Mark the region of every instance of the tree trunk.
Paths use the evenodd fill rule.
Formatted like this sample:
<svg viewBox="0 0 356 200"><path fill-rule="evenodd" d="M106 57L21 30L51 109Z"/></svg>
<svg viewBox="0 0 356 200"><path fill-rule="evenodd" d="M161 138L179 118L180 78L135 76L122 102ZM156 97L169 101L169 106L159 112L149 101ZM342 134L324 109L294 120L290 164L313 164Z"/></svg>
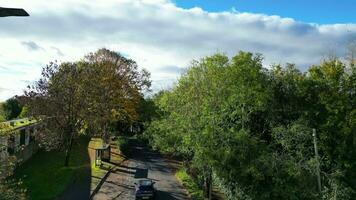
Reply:
<svg viewBox="0 0 356 200"><path fill-rule="evenodd" d="M207 176L207 177L204 178L204 197L209 199L210 200L212 195L211 193L212 191L212 173L210 169L209 172Z"/></svg>
<svg viewBox="0 0 356 200"><path fill-rule="evenodd" d="M209 184L209 200L212 200L212 173L210 173Z"/></svg>
<svg viewBox="0 0 356 200"><path fill-rule="evenodd" d="M103 129L104 131L103 135L102 136L103 142L105 145L110 144L110 140L108 132L108 128L106 127L109 127L105 124Z"/></svg>
<svg viewBox="0 0 356 200"><path fill-rule="evenodd" d="M67 166L65 167L69 166L69 163L70 155L73 143L73 133L71 133L70 140L66 150L65 161L64 166Z"/></svg>
<svg viewBox="0 0 356 200"><path fill-rule="evenodd" d="M208 198L208 182L207 184L208 180L207 182L207 177L204 177L204 197L207 198Z"/></svg>

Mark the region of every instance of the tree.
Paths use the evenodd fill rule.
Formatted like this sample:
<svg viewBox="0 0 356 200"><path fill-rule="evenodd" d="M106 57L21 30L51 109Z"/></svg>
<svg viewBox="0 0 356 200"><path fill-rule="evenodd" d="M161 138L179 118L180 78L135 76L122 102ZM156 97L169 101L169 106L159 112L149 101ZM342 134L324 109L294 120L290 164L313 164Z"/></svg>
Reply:
<svg viewBox="0 0 356 200"><path fill-rule="evenodd" d="M87 94L86 97L87 107L85 115L89 120L92 131L98 133L107 141L109 133L109 126L117 122L122 122L131 124L139 119L137 110L144 91L148 90L150 86L149 73L145 70L139 70L135 61L128 59L113 51L105 49L100 49L96 52L92 53L85 57L83 64L85 66L85 76L83 79Z"/></svg>
<svg viewBox="0 0 356 200"><path fill-rule="evenodd" d="M2 104L5 115L6 120L9 120L17 118L20 114L22 110L22 105L21 107L20 103L16 97L12 98L11 98L5 101L6 102Z"/></svg>
<svg viewBox="0 0 356 200"><path fill-rule="evenodd" d="M51 144L57 141L58 146L62 148L66 152L65 161L65 165L68 166L73 142L80 134L93 134L103 136L106 142L108 138L108 128L111 123L116 120L121 120L132 121L137 119L136 107L141 96L141 92L149 87L149 74L145 71L139 72L137 64L133 61L125 58L114 52L105 49L101 49L96 52L90 54L80 61L72 63L51 63L44 68L42 72L42 78L33 85L26 93L30 115L38 117L45 121L50 133L55 133L56 137L51 136L45 140Z"/></svg>
<svg viewBox="0 0 356 200"><path fill-rule="evenodd" d="M21 112L18 117L20 118L24 118L28 116L28 107L27 106L23 106Z"/></svg>
<svg viewBox="0 0 356 200"><path fill-rule="evenodd" d="M349 43L347 48L346 59L348 63L351 68L355 68L356 66L356 41L354 41Z"/></svg>
<svg viewBox="0 0 356 200"><path fill-rule="evenodd" d="M320 65L314 65L305 73L301 72L292 64L273 66L271 70L263 68L261 55L245 52L241 52L230 59L224 55L218 54L194 61L185 74L181 76L178 82L171 90L162 92L154 98L159 114L149 125L144 134L150 140L150 144L164 152L180 154L188 165L188 171L195 171L198 181L205 190L206 197L208 197L213 173L228 190L233 199L307 199L314 200L339 195L339 198L350 199L355 193L355 142L355 93L355 71L353 67L344 65L341 61L335 58L323 61ZM323 185L323 192L319 193L316 182L316 161L314 156L312 134L313 127L318 131L318 144L321 156L321 166Z"/></svg>
<svg viewBox="0 0 356 200"><path fill-rule="evenodd" d="M212 182L212 172L217 173L231 182L235 181L231 174L243 173L243 168L238 167L236 155L241 155L241 159L246 159L242 153L247 150L239 148L245 146L258 155L264 145L250 130L260 129L256 124L249 121L249 119L257 119L254 114L262 112L265 104L267 91L265 89L268 84L263 84L267 77L263 74L260 55L255 55L248 53L241 52L230 61L225 55L218 54L205 58L200 61L194 61L192 65L182 77L172 91L166 92L160 98L158 105L164 115L157 121L153 121L146 133L153 139L154 145L165 151L175 151L179 152L192 163L192 166L200 171L201 178L204 185L206 198L210 196L210 190ZM251 180L247 174L256 175L246 171L246 182ZM256 156L256 162L260 162L261 158ZM241 176L237 179L241 181L245 178ZM246 144L241 146L237 144Z"/></svg>
<svg viewBox="0 0 356 200"><path fill-rule="evenodd" d="M0 103L0 122L2 122L6 121L5 113L3 108L3 104L5 103Z"/></svg>
<svg viewBox="0 0 356 200"><path fill-rule="evenodd" d="M55 133L56 137L51 136L45 139L46 142L51 141L56 142L61 149L65 150L65 166L69 165L70 152L73 144L73 140L77 137L83 127L84 123L83 113L85 109L85 92L81 84L83 71L82 66L77 63L64 63L60 64L52 62L42 69L42 78L33 85L26 93L28 99L29 111L32 115L47 121L47 127L51 132Z"/></svg>

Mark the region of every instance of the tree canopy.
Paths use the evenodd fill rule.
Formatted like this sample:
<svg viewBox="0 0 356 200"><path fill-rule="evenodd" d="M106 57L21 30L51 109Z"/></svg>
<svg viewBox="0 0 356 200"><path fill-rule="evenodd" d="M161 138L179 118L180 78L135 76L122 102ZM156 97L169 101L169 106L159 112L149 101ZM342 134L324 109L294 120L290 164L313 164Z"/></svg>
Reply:
<svg viewBox="0 0 356 200"><path fill-rule="evenodd" d="M69 153L73 144L73 140L80 134L88 134L101 136L105 138L108 134L108 127L111 122L117 120L133 121L137 119L136 109L143 92L150 87L149 73L144 70L140 71L136 63L132 60L126 58L115 52L105 49L101 49L94 53L91 53L81 60L76 62L71 62L59 63L53 62L43 68L42 74L42 78L33 85L29 87L26 93L29 114L38 117L46 121L47 126L52 134L46 134L45 143L61 147L66 151L66 159L65 164L68 165Z"/></svg>
<svg viewBox="0 0 356 200"><path fill-rule="evenodd" d="M153 147L165 152L182 155L192 168L198 169L202 182L209 184L211 173L222 183L230 195L230 199L326 199L333 195L343 199L351 199L355 194L356 167L355 86L355 69L353 65L347 65L337 59L325 60L319 65L312 66L307 72L301 72L292 64L272 66L269 70L263 67L261 55L245 52L241 52L231 58L219 53L193 62L185 74L183 74L172 90L162 92L154 98L159 114L148 126L145 135ZM314 154L312 130L316 128L322 174L322 195L317 190L317 174L316 167L317 161Z"/></svg>
<svg viewBox="0 0 356 200"><path fill-rule="evenodd" d="M2 107L0 110L2 110L2 116L3 114L6 120L11 120L16 118L19 117L20 114L22 110L22 106L19 101L16 97L14 97L7 100L3 103L0 106Z"/></svg>

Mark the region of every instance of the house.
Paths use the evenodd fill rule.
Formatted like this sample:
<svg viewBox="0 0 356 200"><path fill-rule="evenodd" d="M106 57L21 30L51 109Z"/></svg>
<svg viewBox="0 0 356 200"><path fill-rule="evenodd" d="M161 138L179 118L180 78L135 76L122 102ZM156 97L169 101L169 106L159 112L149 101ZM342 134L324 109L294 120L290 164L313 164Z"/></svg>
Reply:
<svg viewBox="0 0 356 200"><path fill-rule="evenodd" d="M10 156L14 156L17 158L18 164L20 164L28 160L32 155L36 153L38 149L38 145L36 142L36 133L41 130L43 126L42 122L34 119L24 118L25 119L13 120L1 123L0 124L0 160L4 160Z"/></svg>

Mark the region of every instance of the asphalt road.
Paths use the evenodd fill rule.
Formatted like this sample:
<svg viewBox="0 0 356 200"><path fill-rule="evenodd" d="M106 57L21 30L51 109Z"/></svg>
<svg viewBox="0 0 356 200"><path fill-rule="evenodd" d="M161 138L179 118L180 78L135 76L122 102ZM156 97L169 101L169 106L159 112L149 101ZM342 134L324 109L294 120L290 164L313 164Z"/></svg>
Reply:
<svg viewBox="0 0 356 200"><path fill-rule="evenodd" d="M166 162L161 157L158 153L150 151L149 149L144 146L136 144L132 148L133 152L131 158L123 163L122 165L115 168L110 174L101 187L98 192L93 198L95 200L128 200L135 199L134 192L134 185L135 179L142 178L147 178L152 180L155 182L156 194L156 200L184 200L189 199L184 188L181 185L176 178Z"/></svg>

